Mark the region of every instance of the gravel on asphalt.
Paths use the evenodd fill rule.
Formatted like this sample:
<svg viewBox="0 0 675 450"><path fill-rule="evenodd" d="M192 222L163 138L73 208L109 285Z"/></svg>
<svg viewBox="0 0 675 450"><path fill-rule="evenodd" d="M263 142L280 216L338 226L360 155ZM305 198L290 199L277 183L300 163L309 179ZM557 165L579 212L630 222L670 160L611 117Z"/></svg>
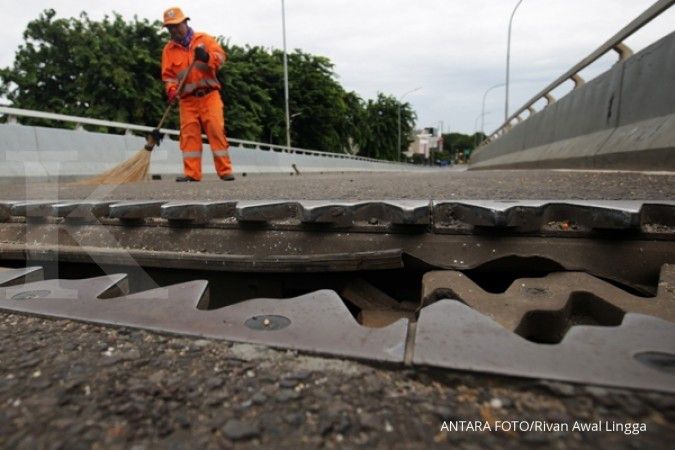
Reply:
<svg viewBox="0 0 675 450"><path fill-rule="evenodd" d="M440 448L444 447L481 448L668 448L675 440L675 395L636 391L401 366L379 366L351 360L334 359L251 345L167 335L141 330L107 327L68 321L0 313L0 448L5 449L242 448ZM448 431L449 423L489 422L492 428L499 421L567 423L571 429L574 423L644 424L646 430L639 433L575 431L562 432L524 431Z"/></svg>
<svg viewBox="0 0 675 450"><path fill-rule="evenodd" d="M455 171L448 170L444 172L417 173L413 172L389 173L338 173L290 175L238 175L234 182L224 182L214 177L207 177L200 183L175 183L172 178L121 185L81 186L64 183L36 183L17 180L10 182L0 180L0 199L9 200L36 199L100 199L127 200L142 199L165 200L266 200L270 199L345 200L424 199L446 200L461 199L484 199L497 200L520 199L541 199L638 200L647 199L670 200L675 199L675 173L568 171L534 170Z"/></svg>

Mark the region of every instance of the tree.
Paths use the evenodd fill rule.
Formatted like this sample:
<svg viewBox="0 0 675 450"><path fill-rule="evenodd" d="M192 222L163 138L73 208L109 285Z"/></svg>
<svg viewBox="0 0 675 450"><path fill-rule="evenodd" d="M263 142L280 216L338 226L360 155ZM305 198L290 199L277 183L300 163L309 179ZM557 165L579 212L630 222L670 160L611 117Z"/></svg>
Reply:
<svg viewBox="0 0 675 450"><path fill-rule="evenodd" d="M285 124L285 103L283 73L283 51L267 51L260 47L240 47L224 44L229 56L229 63L222 68L219 74L223 82L223 96L228 109L229 131L232 135L245 139L281 144L286 143ZM345 126L348 112L344 91L334 78L332 71L333 66L327 58L307 54L297 50L289 56L289 81L292 146L337 152L345 151L349 146L349 127Z"/></svg>
<svg viewBox="0 0 675 450"><path fill-rule="evenodd" d="M469 156L481 141L485 139L485 134L481 132L478 132L470 135L459 133L453 133L443 134L443 151L447 153L452 159L457 159L458 155L463 155L465 150L469 150Z"/></svg>
<svg viewBox="0 0 675 450"><path fill-rule="evenodd" d="M368 101L365 114L365 125L366 129L360 154L364 156L381 159L397 160L401 152L406 150L412 141L410 137L413 129L416 116L409 103L401 103L394 97L378 93L377 99ZM400 148L398 143L399 131L399 109L400 107L401 143Z"/></svg>
<svg viewBox="0 0 675 450"><path fill-rule="evenodd" d="M267 87L268 81L264 78L276 69L268 53L259 47L241 47L230 45L221 40L222 44L228 55L228 62L220 70L218 75L222 85L221 93L227 111L226 116L228 134L246 140L269 142L273 142L271 138L266 138L272 134L266 124L270 120L277 124L280 119L279 114L282 120L284 115L272 107L272 94ZM283 129L276 129L274 134L279 136Z"/></svg>
<svg viewBox="0 0 675 450"><path fill-rule="evenodd" d="M347 113L347 106L344 101L344 90L334 78L333 65L328 58L310 55L297 50L289 56L289 89L292 94L290 98L290 107L291 115L298 114L292 122L293 141L306 148L318 148L328 151L342 153L348 146L348 136L342 133L345 131L343 124ZM282 52L276 51L277 56L282 57Z"/></svg>
<svg viewBox="0 0 675 450"><path fill-rule="evenodd" d="M15 107L51 111L67 114L104 118L115 121L150 124L159 119L166 104L163 95L162 85L159 79L161 50L166 37L159 22L140 21L136 18L126 23L118 13L111 18L107 16L100 22L91 21L85 13L81 13L78 19L55 19L56 13L53 9L47 9L35 20L29 23L23 35L25 42L17 51L13 69L5 68L0 70L1 91Z"/></svg>
<svg viewBox="0 0 675 450"><path fill-rule="evenodd" d="M368 125L365 104L359 95L352 91L343 94L343 101L346 107L346 113L342 122L342 135L347 136L347 147L348 153L355 154L359 153L366 143L366 137L368 133Z"/></svg>

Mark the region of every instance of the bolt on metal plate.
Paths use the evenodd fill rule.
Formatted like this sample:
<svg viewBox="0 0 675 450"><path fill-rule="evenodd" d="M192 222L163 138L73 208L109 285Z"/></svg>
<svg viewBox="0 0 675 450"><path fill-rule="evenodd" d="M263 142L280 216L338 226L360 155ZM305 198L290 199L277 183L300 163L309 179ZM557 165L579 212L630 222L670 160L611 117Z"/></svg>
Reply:
<svg viewBox="0 0 675 450"><path fill-rule="evenodd" d="M270 331L279 330L285 328L291 324L291 321L286 317L278 315L262 315L260 316L254 316L246 320L245 324L249 329L264 331Z"/></svg>
<svg viewBox="0 0 675 450"><path fill-rule="evenodd" d="M32 290L28 291L21 292L11 297L12 300L27 300L32 299L43 298L47 297L51 294L51 290Z"/></svg>

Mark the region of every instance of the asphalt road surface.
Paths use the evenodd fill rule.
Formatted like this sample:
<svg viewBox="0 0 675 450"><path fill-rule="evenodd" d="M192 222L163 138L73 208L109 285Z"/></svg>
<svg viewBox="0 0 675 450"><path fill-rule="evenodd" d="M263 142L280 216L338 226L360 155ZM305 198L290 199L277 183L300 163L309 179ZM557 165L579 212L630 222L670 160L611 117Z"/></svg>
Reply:
<svg viewBox="0 0 675 450"><path fill-rule="evenodd" d="M176 183L173 178L120 185L78 186L66 183L40 183L0 180L0 199L10 200L33 199L107 199L131 200L136 199L179 200L266 200L270 199L313 200L358 200L425 199L449 200L456 199L547 199L568 200L572 199L639 200L648 199L675 200L675 173L522 170L518 171L453 171L449 170L424 173L365 173L277 175L238 175L235 181L225 182L211 176L198 183Z"/></svg>
<svg viewBox="0 0 675 450"><path fill-rule="evenodd" d="M346 360L324 358L244 344L170 336L144 331L97 326L62 320L52 320L0 313L0 449L98 449L269 448L469 448L558 448L671 448L675 438L675 395L671 395L490 376L471 375L455 371L381 366ZM607 429L634 423L639 435L619 431L572 431L575 425L600 423ZM491 431L447 431L451 423L490 423ZM522 431L537 421L568 426L568 431ZM517 429L495 431L497 421L518 421Z"/></svg>

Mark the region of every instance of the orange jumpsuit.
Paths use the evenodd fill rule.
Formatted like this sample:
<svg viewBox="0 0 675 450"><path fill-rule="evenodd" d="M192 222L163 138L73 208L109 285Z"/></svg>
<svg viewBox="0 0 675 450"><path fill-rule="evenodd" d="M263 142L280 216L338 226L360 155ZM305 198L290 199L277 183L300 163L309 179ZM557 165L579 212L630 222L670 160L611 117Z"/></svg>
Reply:
<svg viewBox="0 0 675 450"><path fill-rule="evenodd" d="M217 174L221 177L233 174L228 150L229 146L225 133L225 126L222 101L219 93L220 85L215 74L226 58L226 54L214 38L206 33L195 32L188 48L171 40L164 47L162 57L162 77L167 93L176 87L185 76L189 65L193 62L195 46L203 46L209 54L209 63L197 61L187 79L180 94L180 146L183 156L184 174L196 180L201 180L202 176L201 158L202 154L202 128L206 134L212 151Z"/></svg>

